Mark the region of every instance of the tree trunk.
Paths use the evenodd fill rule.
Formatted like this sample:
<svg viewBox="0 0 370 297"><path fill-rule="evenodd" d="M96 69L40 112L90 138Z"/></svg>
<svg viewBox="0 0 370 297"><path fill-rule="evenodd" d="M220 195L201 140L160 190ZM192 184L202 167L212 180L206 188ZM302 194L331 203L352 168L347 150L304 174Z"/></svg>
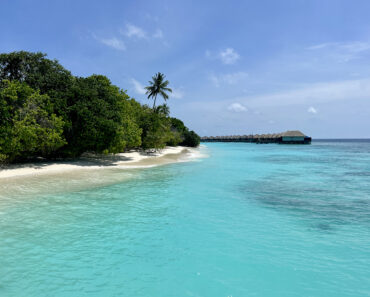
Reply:
<svg viewBox="0 0 370 297"><path fill-rule="evenodd" d="M156 101L157 95L155 95L154 100L153 106L153 110L154 110Z"/></svg>

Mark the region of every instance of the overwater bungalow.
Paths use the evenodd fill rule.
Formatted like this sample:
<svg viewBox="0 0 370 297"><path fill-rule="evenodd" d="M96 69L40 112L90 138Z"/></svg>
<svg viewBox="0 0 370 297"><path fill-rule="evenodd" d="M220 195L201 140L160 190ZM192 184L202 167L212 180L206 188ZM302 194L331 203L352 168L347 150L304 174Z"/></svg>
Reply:
<svg viewBox="0 0 370 297"><path fill-rule="evenodd" d="M288 131L281 133L268 134L242 135L218 136L202 137L201 140L203 142L243 142L264 143L268 143L291 144L311 144L311 138L299 131L295 130L293 131Z"/></svg>
<svg viewBox="0 0 370 297"><path fill-rule="evenodd" d="M311 138L302 133L301 131L296 130L294 131L287 131L283 133L281 133L281 135L279 139L280 143L285 144L306 144L311 143Z"/></svg>

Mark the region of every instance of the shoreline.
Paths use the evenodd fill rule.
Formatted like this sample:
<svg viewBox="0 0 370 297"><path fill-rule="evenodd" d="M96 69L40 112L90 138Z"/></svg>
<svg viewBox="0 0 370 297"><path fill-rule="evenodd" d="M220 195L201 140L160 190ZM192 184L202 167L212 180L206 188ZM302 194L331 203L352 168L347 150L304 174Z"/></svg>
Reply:
<svg viewBox="0 0 370 297"><path fill-rule="evenodd" d="M135 151L104 156L100 155L86 155L74 160L66 161L53 161L35 162L19 164L11 164L1 169L0 170L0 180L11 178L62 173L81 170L87 170L109 168L131 169L138 168L144 168L157 166L184 161L185 155L195 149L188 147L179 146L175 147L167 147L155 153L147 153Z"/></svg>

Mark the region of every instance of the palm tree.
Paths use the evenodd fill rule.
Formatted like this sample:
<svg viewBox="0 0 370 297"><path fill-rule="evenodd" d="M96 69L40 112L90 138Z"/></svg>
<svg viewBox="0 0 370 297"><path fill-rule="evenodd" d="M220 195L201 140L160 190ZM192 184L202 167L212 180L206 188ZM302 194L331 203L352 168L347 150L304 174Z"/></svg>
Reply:
<svg viewBox="0 0 370 297"><path fill-rule="evenodd" d="M154 110L157 96L161 95L165 101L169 98L168 94L165 92L169 92L172 93L172 89L168 88L169 81L165 79L165 75L159 72L152 77L152 81L149 81L149 86L145 87L148 98L149 99L152 97L154 100L153 106L153 110Z"/></svg>
<svg viewBox="0 0 370 297"><path fill-rule="evenodd" d="M167 104L165 104L157 106L154 110L156 113L162 114L166 116L169 116L170 112L169 108Z"/></svg>

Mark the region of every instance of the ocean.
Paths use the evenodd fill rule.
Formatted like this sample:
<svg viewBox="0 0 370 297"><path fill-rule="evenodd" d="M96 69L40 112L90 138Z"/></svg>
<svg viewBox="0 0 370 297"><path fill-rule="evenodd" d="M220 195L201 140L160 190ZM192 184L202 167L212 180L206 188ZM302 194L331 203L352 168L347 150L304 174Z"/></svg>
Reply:
<svg viewBox="0 0 370 297"><path fill-rule="evenodd" d="M208 143L199 150L206 156L191 161L144 169L104 169L99 173L91 172L77 178L72 175L11 180L0 188L0 297L122 296L149 297L195 296L203 297L288 296L313 297L370 296L370 141L320 140L308 145L289 145L237 143Z"/></svg>

